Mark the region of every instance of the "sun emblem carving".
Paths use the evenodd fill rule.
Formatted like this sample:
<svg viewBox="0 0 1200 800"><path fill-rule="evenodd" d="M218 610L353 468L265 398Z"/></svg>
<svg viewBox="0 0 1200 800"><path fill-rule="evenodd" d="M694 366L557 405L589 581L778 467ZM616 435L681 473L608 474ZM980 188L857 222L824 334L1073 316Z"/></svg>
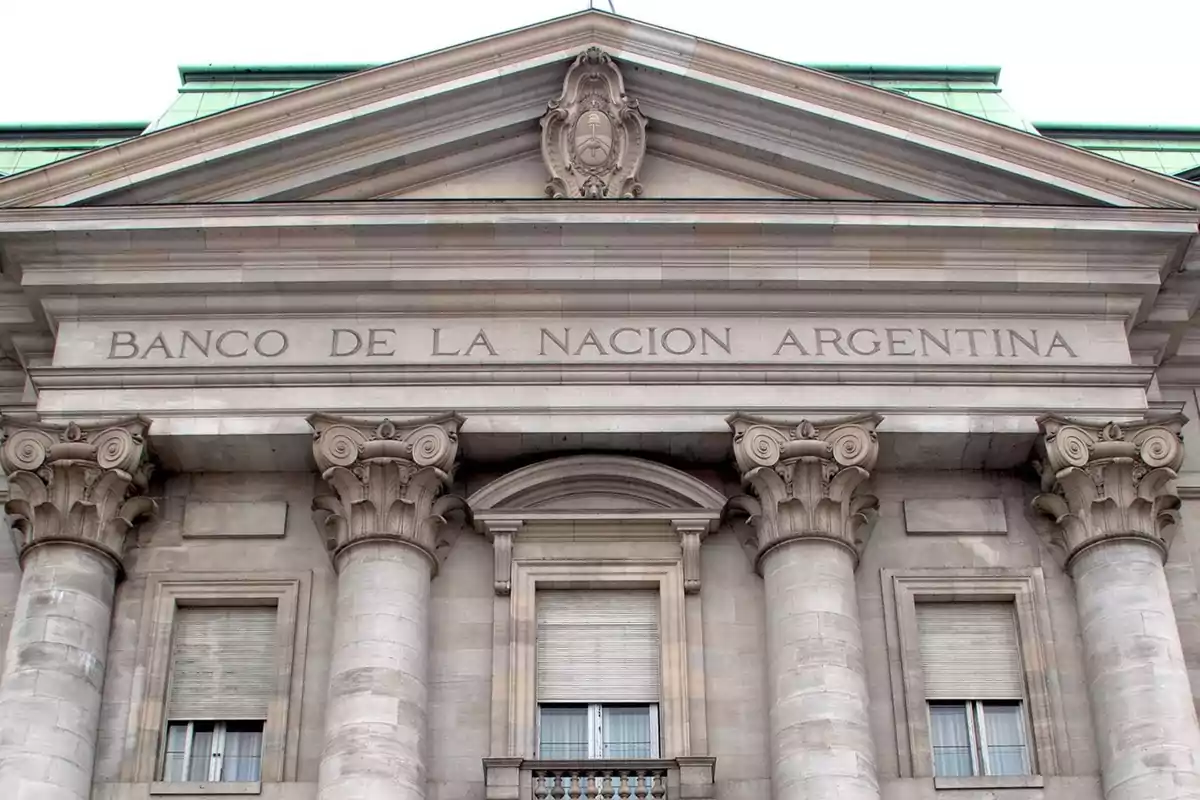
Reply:
<svg viewBox="0 0 1200 800"><path fill-rule="evenodd" d="M543 157L550 175L546 195L553 198L577 197L590 199L639 197L643 191L637 175L645 152L645 120L636 102L625 95L623 79L618 66L605 52L593 47L578 56L567 72L561 96L548 104L548 110L541 120Z"/></svg>

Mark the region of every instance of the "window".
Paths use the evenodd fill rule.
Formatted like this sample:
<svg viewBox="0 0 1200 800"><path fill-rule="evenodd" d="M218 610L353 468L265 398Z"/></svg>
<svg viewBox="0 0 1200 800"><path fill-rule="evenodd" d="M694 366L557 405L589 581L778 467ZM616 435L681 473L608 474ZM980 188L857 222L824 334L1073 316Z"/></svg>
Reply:
<svg viewBox="0 0 1200 800"><path fill-rule="evenodd" d="M276 607L196 607L179 609L176 613L161 774L162 780L170 782L252 782L261 781L264 728L276 684L275 649L277 618Z"/></svg>
<svg viewBox="0 0 1200 800"><path fill-rule="evenodd" d="M550 590L537 592L537 643L538 757L545 759L631 759L660 757L658 705L660 691L658 597L657 591L571 591Z"/></svg>
<svg viewBox="0 0 1200 800"><path fill-rule="evenodd" d="M942 777L994 776L1029 775L1021 704L1017 702L1006 703L971 701L965 703L931 702L929 706L935 775Z"/></svg>
<svg viewBox="0 0 1200 800"><path fill-rule="evenodd" d="M545 759L584 759L588 758L619 759L658 758L658 705L597 704L585 705L558 705L544 704L540 707L539 730L539 757Z"/></svg>
<svg viewBox="0 0 1200 800"><path fill-rule="evenodd" d="M172 722L168 726L163 780L171 782L252 782L261 780L261 765L263 722Z"/></svg>
<svg viewBox="0 0 1200 800"><path fill-rule="evenodd" d="M1025 718L1024 685L1014 611L1012 603L972 602L964 603L918 603L916 612L935 777L1003 776L1028 775L1031 771Z"/></svg>

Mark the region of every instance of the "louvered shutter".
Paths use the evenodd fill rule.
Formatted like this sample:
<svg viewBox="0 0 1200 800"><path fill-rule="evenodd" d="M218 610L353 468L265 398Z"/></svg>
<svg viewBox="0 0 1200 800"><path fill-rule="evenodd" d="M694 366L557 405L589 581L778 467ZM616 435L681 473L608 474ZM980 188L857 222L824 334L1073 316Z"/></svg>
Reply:
<svg viewBox="0 0 1200 800"><path fill-rule="evenodd" d="M268 707L276 686L275 648L277 610L273 607L189 607L176 611L168 703L168 718L175 720L215 720L266 719Z"/></svg>
<svg viewBox="0 0 1200 800"><path fill-rule="evenodd" d="M1024 694L1024 684L1014 611L1012 603L960 602L956 603L918 603L916 608L926 700L1020 700Z"/></svg>
<svg viewBox="0 0 1200 800"><path fill-rule="evenodd" d="M621 702L652 703L660 701L660 682L659 595L656 591L549 591L537 591L537 694L539 702L567 702L588 703Z"/></svg>

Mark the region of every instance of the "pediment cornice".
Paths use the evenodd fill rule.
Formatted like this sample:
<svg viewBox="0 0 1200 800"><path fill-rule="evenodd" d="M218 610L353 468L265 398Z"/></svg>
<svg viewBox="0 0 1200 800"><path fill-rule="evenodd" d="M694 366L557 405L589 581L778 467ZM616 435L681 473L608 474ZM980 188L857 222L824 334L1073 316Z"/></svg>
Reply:
<svg viewBox="0 0 1200 800"><path fill-rule="evenodd" d="M648 91L658 84L724 93L766 113L786 112L809 121L808 127L848 131L884 146L903 144L943 163L949 173L965 168L982 185L987 174L1033 196L1039 192L1084 204L1200 208L1200 187L1106 159L1069 146L824 73L599 12L585 12L360 73L171 128L0 181L0 206L63 205L92 202L192 171L219 170L220 163L255 153L285 162L304 149L299 143L359 124L368 133L374 123L407 106L420 107L425 118L450 111L437 105L444 98L452 108L461 91L498 81L559 81L566 63L588 47L598 47L643 74L639 79ZM940 185L919 189L925 199L962 199L955 188ZM508 116L509 124L537 113L532 101ZM723 122L718 104L707 106L718 124ZM834 171L845 168L845 160L828 165Z"/></svg>

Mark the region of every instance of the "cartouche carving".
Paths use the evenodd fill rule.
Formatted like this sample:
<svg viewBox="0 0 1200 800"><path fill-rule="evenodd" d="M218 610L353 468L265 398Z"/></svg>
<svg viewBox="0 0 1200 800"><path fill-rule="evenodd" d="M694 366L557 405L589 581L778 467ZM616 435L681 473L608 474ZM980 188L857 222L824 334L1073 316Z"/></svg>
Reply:
<svg viewBox="0 0 1200 800"><path fill-rule="evenodd" d="M626 97L621 71L609 55L598 48L591 47L577 57L565 76L561 97L548 103L548 110L542 118L542 151L545 164L551 176L545 191L550 198L636 198L643 192L638 177L646 146L646 120L638 108L637 101Z"/></svg>
<svg viewBox="0 0 1200 800"><path fill-rule="evenodd" d="M1042 493L1033 500L1034 510L1053 519L1056 524L1050 535L1050 544L1060 550L1067 568L1083 548L1112 539L1139 539L1156 546L1166 556L1169 543L1168 536L1174 527L1179 500L1173 484L1184 457L1181 432L1185 419L1178 414L1164 419L1126 424L1090 424L1048 415L1038 419L1042 434L1038 441L1039 460L1035 464L1041 476Z"/></svg>
<svg viewBox="0 0 1200 800"><path fill-rule="evenodd" d="M859 491L877 460L879 447L876 429L882 417L872 414L814 423L805 419L797 423L735 415L727 420L734 433L734 454L743 482L752 488L758 502L743 497L737 507L748 512L757 533L758 564L769 549L782 543L804 537L828 539L844 546L859 555L878 506L877 498Z"/></svg>
<svg viewBox="0 0 1200 800"><path fill-rule="evenodd" d="M315 414L307 419L314 432L313 451L321 476L336 494L319 496L313 500L314 518L334 555L359 542L386 539L400 539L423 551L437 568L438 530L451 510L464 507L460 497L442 495L451 482L458 450L458 433L463 418L453 414L409 422L399 426L389 420L366 420Z"/></svg>
<svg viewBox="0 0 1200 800"><path fill-rule="evenodd" d="M81 426L73 422L63 425L8 419L3 419L3 444L0 448L0 466L8 477L10 497L5 506L22 557L31 547L50 542L70 541L90 547L111 558L120 570L128 532L138 519L156 510L154 501L146 496L151 471L146 438L149 422L140 416L111 422Z"/></svg>

